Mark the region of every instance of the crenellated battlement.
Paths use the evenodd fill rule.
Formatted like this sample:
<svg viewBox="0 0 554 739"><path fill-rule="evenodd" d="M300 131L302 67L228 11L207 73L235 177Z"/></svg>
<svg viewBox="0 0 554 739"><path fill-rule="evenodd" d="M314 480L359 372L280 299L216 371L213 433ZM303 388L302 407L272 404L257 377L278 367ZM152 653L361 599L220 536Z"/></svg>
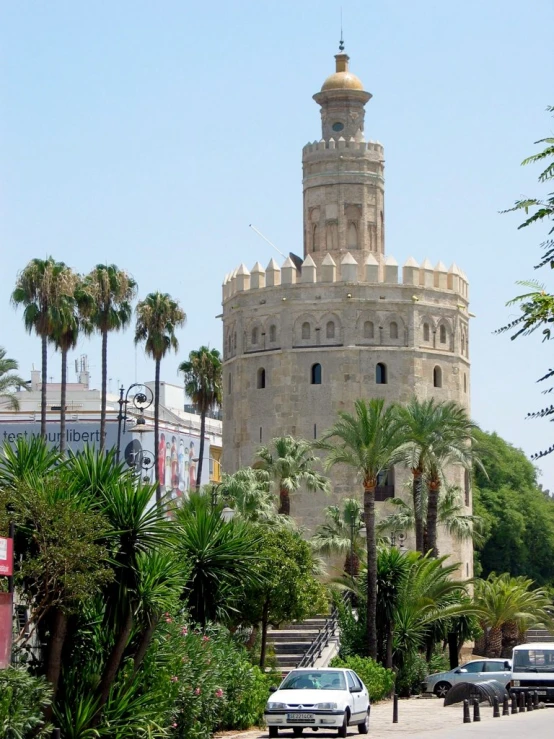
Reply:
<svg viewBox="0 0 554 739"><path fill-rule="evenodd" d="M453 263L448 269L440 260L434 267L427 258L420 264L412 257L408 258L404 264L400 274L398 262L391 256L386 257L381 265L372 254L364 260L365 280L358 280L359 264L351 253L347 251L338 265L329 253L325 256L319 268L309 254L304 261L301 269L297 269L291 259L287 258L280 267L272 257L266 269L257 261L250 271L243 263L225 277L223 284L223 302L241 292L283 286L292 286L297 284L330 283L386 284L391 285L395 284L454 293L467 300L469 296L469 287L467 276Z"/></svg>
<svg viewBox="0 0 554 739"><path fill-rule="evenodd" d="M359 137L351 137L347 139L341 136L337 139L331 138L327 140L323 139L309 143L304 146L302 152L304 162L316 153L347 149L353 153L360 153L364 154L371 153L375 155L373 158L380 160L384 158L384 150L381 142L371 141L365 141Z"/></svg>

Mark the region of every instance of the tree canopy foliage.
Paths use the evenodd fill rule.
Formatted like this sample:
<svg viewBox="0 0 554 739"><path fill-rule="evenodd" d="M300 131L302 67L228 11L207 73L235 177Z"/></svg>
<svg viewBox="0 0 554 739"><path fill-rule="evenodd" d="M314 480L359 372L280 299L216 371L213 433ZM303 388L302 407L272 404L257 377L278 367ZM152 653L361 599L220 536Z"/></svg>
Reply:
<svg viewBox="0 0 554 739"><path fill-rule="evenodd" d="M480 551L476 553L476 573L486 577L492 572L505 572L515 576L524 575L532 579L539 585L554 584L554 501L537 483L537 470L521 450L517 449L496 434L479 431L475 432L485 453L483 457L484 470L474 469L474 512L482 518L485 542Z"/></svg>

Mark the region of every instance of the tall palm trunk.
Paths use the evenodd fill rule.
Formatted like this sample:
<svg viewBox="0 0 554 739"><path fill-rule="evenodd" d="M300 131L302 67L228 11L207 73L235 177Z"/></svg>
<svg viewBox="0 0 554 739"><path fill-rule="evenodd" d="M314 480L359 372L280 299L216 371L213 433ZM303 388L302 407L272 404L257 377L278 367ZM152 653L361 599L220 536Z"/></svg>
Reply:
<svg viewBox="0 0 554 739"><path fill-rule="evenodd" d="M377 603L377 558L375 524L375 485L364 488L364 518L366 529L367 555L367 644L368 656L377 659L377 627L376 623Z"/></svg>
<svg viewBox="0 0 554 739"><path fill-rule="evenodd" d="M47 362L48 358L47 345L47 337L44 333L41 338L42 346L42 366L41 371L42 375L41 380L41 436L46 439L46 420L47 398Z"/></svg>
<svg viewBox="0 0 554 739"><path fill-rule="evenodd" d="M502 626L496 626L490 628L487 634L486 639L485 656L488 658L498 658L501 656L502 648Z"/></svg>
<svg viewBox="0 0 554 739"><path fill-rule="evenodd" d="M57 608L53 611L51 631L48 648L48 654L46 668L46 678L51 685L55 695L57 690L61 672L62 660L62 652L67 632L67 616L61 609Z"/></svg>
<svg viewBox="0 0 554 739"><path fill-rule="evenodd" d="M280 503L278 513L282 515L290 516L290 496L289 491L285 490L286 489L281 488L279 494Z"/></svg>
<svg viewBox="0 0 554 739"><path fill-rule="evenodd" d="M105 446L106 428L106 415L107 393L107 347L108 333L107 328L102 328L101 367L102 376L101 399L100 439L100 452L104 451Z"/></svg>
<svg viewBox="0 0 554 739"><path fill-rule="evenodd" d="M154 457L155 463L154 467L155 471L156 493L156 502L159 509L161 506L161 491L160 484L159 463L158 459L159 453L159 405L160 383L160 375L161 359L156 359L155 372L154 412Z"/></svg>
<svg viewBox="0 0 554 739"><path fill-rule="evenodd" d="M424 528L421 508L422 508L421 492L422 478L422 472L418 467L412 470L413 477L412 490L414 513L416 545L416 550L424 555Z"/></svg>
<svg viewBox="0 0 554 739"><path fill-rule="evenodd" d="M266 654L267 642L267 634L269 619L269 598L266 598L264 603L262 612L261 637L260 660L259 666L263 670L265 667Z"/></svg>
<svg viewBox="0 0 554 739"><path fill-rule="evenodd" d="M153 617L152 620L144 630L141 636L134 656L133 665L133 676L137 673L142 663L150 645L159 622L159 617Z"/></svg>
<svg viewBox="0 0 554 739"><path fill-rule="evenodd" d="M434 479L429 482L428 493L427 520L426 530L427 534L427 546L433 557L438 557L439 554L437 544L437 530L438 508L438 502L440 486L440 480Z"/></svg>
<svg viewBox="0 0 554 739"><path fill-rule="evenodd" d="M359 571L359 557L357 553L353 551L352 553L348 552L345 559L344 567L344 571L350 576L354 578L358 577Z"/></svg>
<svg viewBox="0 0 554 739"><path fill-rule="evenodd" d="M65 456L66 446L66 405L67 383L67 360L68 348L61 348L61 384L60 407L60 439L59 450L62 456Z"/></svg>
<svg viewBox="0 0 554 739"><path fill-rule="evenodd" d="M199 451L199 455L197 471L196 484L196 489L199 490L201 485L201 480L203 464L205 437L206 413L206 409L202 407L201 412L200 442Z"/></svg>

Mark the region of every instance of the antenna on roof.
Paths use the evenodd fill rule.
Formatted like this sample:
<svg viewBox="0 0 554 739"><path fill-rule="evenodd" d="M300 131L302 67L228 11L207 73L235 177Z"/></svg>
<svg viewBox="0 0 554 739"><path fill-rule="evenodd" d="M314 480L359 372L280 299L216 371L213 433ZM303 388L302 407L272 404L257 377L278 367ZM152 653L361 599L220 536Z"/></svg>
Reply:
<svg viewBox="0 0 554 739"><path fill-rule="evenodd" d="M281 252L276 246L259 231L256 227L249 223L249 227L268 243L273 248L283 257L286 258L286 255Z"/></svg>
<svg viewBox="0 0 554 739"><path fill-rule="evenodd" d="M343 53L345 46L343 37L343 33L342 12L342 7L341 5L340 14L340 22L341 30L339 46L339 51Z"/></svg>

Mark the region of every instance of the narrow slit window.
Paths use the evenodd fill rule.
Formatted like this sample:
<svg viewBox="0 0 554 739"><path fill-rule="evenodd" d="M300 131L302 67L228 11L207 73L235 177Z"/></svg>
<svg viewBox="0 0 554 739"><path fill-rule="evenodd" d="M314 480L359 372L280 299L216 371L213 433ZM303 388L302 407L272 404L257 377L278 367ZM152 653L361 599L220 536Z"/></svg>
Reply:
<svg viewBox="0 0 554 739"><path fill-rule="evenodd" d="M374 325L372 321L366 321L364 324L364 338L369 339L373 339L374 337Z"/></svg>
<svg viewBox="0 0 554 739"><path fill-rule="evenodd" d="M259 429L259 440L261 444L263 440L263 430L261 426Z"/></svg>
<svg viewBox="0 0 554 739"><path fill-rule="evenodd" d="M392 339L398 339L398 324L395 322L391 322L390 324L389 331L391 340Z"/></svg>
<svg viewBox="0 0 554 739"><path fill-rule="evenodd" d="M309 340L310 338L311 330L310 323L305 321L302 325L301 334L302 339L305 340Z"/></svg>
<svg viewBox="0 0 554 739"><path fill-rule="evenodd" d="M465 393L467 393L467 376L464 372L463 381L464 394Z"/></svg>
<svg viewBox="0 0 554 739"><path fill-rule="evenodd" d="M377 363L376 368L376 384L388 384L387 373L387 366L383 363Z"/></svg>
<svg viewBox="0 0 554 739"><path fill-rule="evenodd" d="M266 385L266 372L264 368L259 368L257 372L257 388L260 389L265 389Z"/></svg>
<svg viewBox="0 0 554 739"><path fill-rule="evenodd" d="M434 387L439 388L443 387L442 386L442 370L439 366L435 366L433 372L433 381Z"/></svg>
<svg viewBox="0 0 554 739"><path fill-rule="evenodd" d="M232 377L231 373L229 373L228 378L228 394L230 395L232 392Z"/></svg>
<svg viewBox="0 0 554 739"><path fill-rule="evenodd" d="M313 438L316 439L317 439L317 424L314 424L313 431Z"/></svg>
<svg viewBox="0 0 554 739"><path fill-rule="evenodd" d="M271 324L269 334L269 339L272 343L276 341L276 326Z"/></svg>
<svg viewBox="0 0 554 739"><path fill-rule="evenodd" d="M256 327L252 329L251 340L252 345L257 345L258 343L258 331L257 327Z"/></svg>
<svg viewBox="0 0 554 739"><path fill-rule="evenodd" d="M446 344L447 338L446 326L442 325L440 326L439 335L439 340L441 344Z"/></svg>
<svg viewBox="0 0 554 739"><path fill-rule="evenodd" d="M471 481L470 474L469 470L464 470L464 490L465 504L468 508L470 505L470 501Z"/></svg>
<svg viewBox="0 0 554 739"><path fill-rule="evenodd" d="M334 339L335 337L335 323L332 321L328 321L326 327L326 337L329 339Z"/></svg>
<svg viewBox="0 0 554 739"><path fill-rule="evenodd" d="M322 385L322 371L321 364L317 363L312 366L311 371L311 385Z"/></svg>
<svg viewBox="0 0 554 739"><path fill-rule="evenodd" d="M424 341L428 342L430 339L430 330L429 325L428 323L424 323L423 330L423 337Z"/></svg>

